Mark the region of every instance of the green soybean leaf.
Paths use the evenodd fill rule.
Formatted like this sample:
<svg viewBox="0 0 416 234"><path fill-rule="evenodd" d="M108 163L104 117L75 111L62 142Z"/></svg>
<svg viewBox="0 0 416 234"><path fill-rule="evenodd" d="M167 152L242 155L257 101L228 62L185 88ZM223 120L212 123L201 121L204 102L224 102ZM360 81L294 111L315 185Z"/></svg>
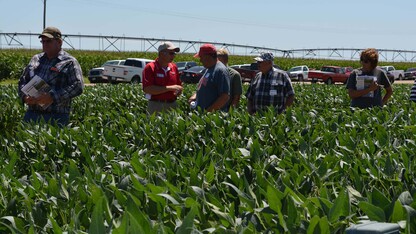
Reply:
<svg viewBox="0 0 416 234"><path fill-rule="evenodd" d="M94 207L91 219L91 223L89 229L89 233L105 233L104 218L104 211L103 204L105 200L104 197L101 197L96 203Z"/></svg>
<svg viewBox="0 0 416 234"><path fill-rule="evenodd" d="M346 191L345 190L341 190L337 197L328 214L329 222L333 223L339 219L340 218L348 216L350 211L350 204L348 195Z"/></svg>
<svg viewBox="0 0 416 234"><path fill-rule="evenodd" d="M169 194L161 193L162 194L158 194L158 195L163 197L167 199L173 203L175 205L179 205L179 202L174 198L170 195Z"/></svg>
<svg viewBox="0 0 416 234"><path fill-rule="evenodd" d="M139 207L140 202L135 198L133 194L129 194L129 196L127 204L127 211L129 214L130 228L132 229L131 233L152 233L152 228L151 222L148 216L142 213L140 205Z"/></svg>
<svg viewBox="0 0 416 234"><path fill-rule="evenodd" d="M112 232L114 234L121 234L130 233L128 232L129 228L129 220L130 214L129 212L125 212L122 217L121 222L118 227L114 228Z"/></svg>
<svg viewBox="0 0 416 234"><path fill-rule="evenodd" d="M283 216L282 209L282 203L281 201L283 196L280 191L279 191L271 186L267 186L267 200L271 209L273 209L278 215L280 225L281 225L287 233L288 230L287 225L285 220Z"/></svg>
<svg viewBox="0 0 416 234"><path fill-rule="evenodd" d="M385 195L376 188L374 186L372 193L372 198L371 203L374 205L383 209L389 205L391 203Z"/></svg>
<svg viewBox="0 0 416 234"><path fill-rule="evenodd" d="M307 234L320 234L319 224L320 218L317 216L315 216L310 220L309 225L307 230Z"/></svg>
<svg viewBox="0 0 416 234"><path fill-rule="evenodd" d="M385 214L382 208L378 207L367 202L363 202L365 201L358 203L359 208L373 221L385 222L386 221Z"/></svg>
<svg viewBox="0 0 416 234"><path fill-rule="evenodd" d="M320 234L328 234L332 233L330 231L330 225L326 216L322 218L321 217L319 224L320 230Z"/></svg>
<svg viewBox="0 0 416 234"><path fill-rule="evenodd" d="M53 217L49 217L49 219L52 224L53 229L53 233L57 234L61 234L63 233L61 228Z"/></svg>
<svg viewBox="0 0 416 234"><path fill-rule="evenodd" d="M396 200L391 217L391 220L388 221L395 223L404 220L406 220L406 216L405 209L399 200Z"/></svg>
<svg viewBox="0 0 416 234"><path fill-rule="evenodd" d="M193 206L184 219L178 229L176 233L184 234L188 234L192 233L194 224L194 219L197 211L195 206Z"/></svg>
<svg viewBox="0 0 416 234"><path fill-rule="evenodd" d="M215 165L214 161L211 161L210 165L205 175L206 182L210 183L214 180L215 172Z"/></svg>

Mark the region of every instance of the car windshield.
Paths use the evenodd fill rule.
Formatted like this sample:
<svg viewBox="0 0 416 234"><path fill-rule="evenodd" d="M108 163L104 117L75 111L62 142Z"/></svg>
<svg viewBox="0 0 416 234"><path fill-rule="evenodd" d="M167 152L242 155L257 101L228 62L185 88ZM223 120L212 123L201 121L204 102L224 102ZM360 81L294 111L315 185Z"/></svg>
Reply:
<svg viewBox="0 0 416 234"><path fill-rule="evenodd" d="M118 61L115 61L111 60L106 62L101 66L109 65L118 64Z"/></svg>
<svg viewBox="0 0 416 234"><path fill-rule="evenodd" d="M184 62L178 62L176 63L177 67L184 67L186 63Z"/></svg>
<svg viewBox="0 0 416 234"><path fill-rule="evenodd" d="M409 72L412 71L416 71L416 68L409 68L405 71Z"/></svg>
<svg viewBox="0 0 416 234"><path fill-rule="evenodd" d="M297 71L301 71L302 69L302 67L294 67L290 69L289 72Z"/></svg>
<svg viewBox="0 0 416 234"><path fill-rule="evenodd" d="M335 72L335 69L331 67L322 67L321 71L330 72Z"/></svg>

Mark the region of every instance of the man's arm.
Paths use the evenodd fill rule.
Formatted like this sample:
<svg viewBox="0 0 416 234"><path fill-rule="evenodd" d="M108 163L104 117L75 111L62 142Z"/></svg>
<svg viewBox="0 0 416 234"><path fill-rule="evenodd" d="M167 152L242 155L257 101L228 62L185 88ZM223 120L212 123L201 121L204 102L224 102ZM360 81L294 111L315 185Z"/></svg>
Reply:
<svg viewBox="0 0 416 234"><path fill-rule="evenodd" d="M251 100L247 100L247 109L248 113L252 115L255 114L254 106L252 101Z"/></svg>
<svg viewBox="0 0 416 234"><path fill-rule="evenodd" d="M369 93L370 92L375 90L379 88L379 85L375 82L374 82L367 88L362 90L358 90L351 88L348 89L348 93L350 98L353 99L360 97Z"/></svg>
<svg viewBox="0 0 416 234"><path fill-rule="evenodd" d="M236 107L238 107L242 92L243 91L242 86L241 76L238 72L234 70L234 77L232 77L232 82L231 86L233 91L233 96L229 98L231 98L231 103L230 101L231 106Z"/></svg>
<svg viewBox="0 0 416 234"><path fill-rule="evenodd" d="M385 87L386 93L383 98L382 101L383 105L385 105L388 101L391 96L392 96L393 92L392 87L390 86L386 88Z"/></svg>
<svg viewBox="0 0 416 234"><path fill-rule="evenodd" d="M295 95L291 95L287 97L284 107L284 109L288 109L286 108L292 106L293 103L295 98Z"/></svg>
<svg viewBox="0 0 416 234"><path fill-rule="evenodd" d="M176 92L174 93L179 94L182 92L183 88L183 87L179 85L161 86L153 85L149 85L151 86L144 87L143 90L144 92L152 95L156 95L168 92Z"/></svg>
<svg viewBox="0 0 416 234"><path fill-rule="evenodd" d="M232 98L231 102L231 106L236 107L238 107L241 95L234 95Z"/></svg>
<svg viewBox="0 0 416 234"><path fill-rule="evenodd" d="M207 109L208 112L213 112L213 111L221 109L228 101L229 99L229 94L227 93L222 93L211 106L210 105Z"/></svg>

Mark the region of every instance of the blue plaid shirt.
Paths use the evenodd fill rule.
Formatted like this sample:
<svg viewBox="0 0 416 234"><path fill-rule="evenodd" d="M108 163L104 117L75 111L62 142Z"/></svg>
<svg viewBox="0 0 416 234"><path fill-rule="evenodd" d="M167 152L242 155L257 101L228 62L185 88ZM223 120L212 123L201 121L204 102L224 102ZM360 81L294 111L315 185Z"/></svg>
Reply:
<svg viewBox="0 0 416 234"><path fill-rule="evenodd" d="M36 75L42 78L51 88L49 92L53 99L53 103L49 107L44 110L39 105L29 105L29 110L44 112L59 113L70 113L71 107L71 100L82 93L84 86L82 72L81 68L77 60L65 51L61 50L57 58L49 60L45 53L41 53L33 56L29 64L25 69L19 81L18 88L20 99L21 97L23 101L24 95L21 88L26 84Z"/></svg>
<svg viewBox="0 0 416 234"><path fill-rule="evenodd" d="M254 111L256 112L265 109L270 106L277 108L279 114L284 110L284 107L287 97L294 95L294 91L290 79L286 73L278 69L272 68L265 76L260 72L256 74L256 76L251 83L249 88L246 94L247 99L252 102Z"/></svg>

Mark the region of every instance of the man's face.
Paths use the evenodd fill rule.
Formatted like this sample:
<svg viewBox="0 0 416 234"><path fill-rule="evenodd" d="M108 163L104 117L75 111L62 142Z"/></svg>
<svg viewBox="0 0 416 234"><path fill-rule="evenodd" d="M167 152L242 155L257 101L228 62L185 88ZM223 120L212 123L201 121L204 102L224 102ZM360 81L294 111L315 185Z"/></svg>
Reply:
<svg viewBox="0 0 416 234"><path fill-rule="evenodd" d="M200 55L200 61L205 68L209 68L213 66L214 64L215 66L216 60L211 56L213 55L207 54L204 54Z"/></svg>
<svg viewBox="0 0 416 234"><path fill-rule="evenodd" d="M54 55L58 54L61 49L62 43L62 41L61 40L52 38L53 39L43 36L42 36L40 41L42 45L43 52L44 52L48 55L54 56Z"/></svg>
<svg viewBox="0 0 416 234"><path fill-rule="evenodd" d="M224 64L225 65L229 64L228 63L228 58L227 57L222 55L218 55L218 60Z"/></svg>
<svg viewBox="0 0 416 234"><path fill-rule="evenodd" d="M267 73L271 68L272 70L272 61L259 61L257 62L259 71L263 73Z"/></svg>
<svg viewBox="0 0 416 234"><path fill-rule="evenodd" d="M364 58L360 60L362 66L362 70L365 72L369 72L373 70L375 68L369 59L366 59Z"/></svg>
<svg viewBox="0 0 416 234"><path fill-rule="evenodd" d="M162 62L170 63L174 60L176 53L174 50L164 50L160 52L159 56L159 60L164 61Z"/></svg>

